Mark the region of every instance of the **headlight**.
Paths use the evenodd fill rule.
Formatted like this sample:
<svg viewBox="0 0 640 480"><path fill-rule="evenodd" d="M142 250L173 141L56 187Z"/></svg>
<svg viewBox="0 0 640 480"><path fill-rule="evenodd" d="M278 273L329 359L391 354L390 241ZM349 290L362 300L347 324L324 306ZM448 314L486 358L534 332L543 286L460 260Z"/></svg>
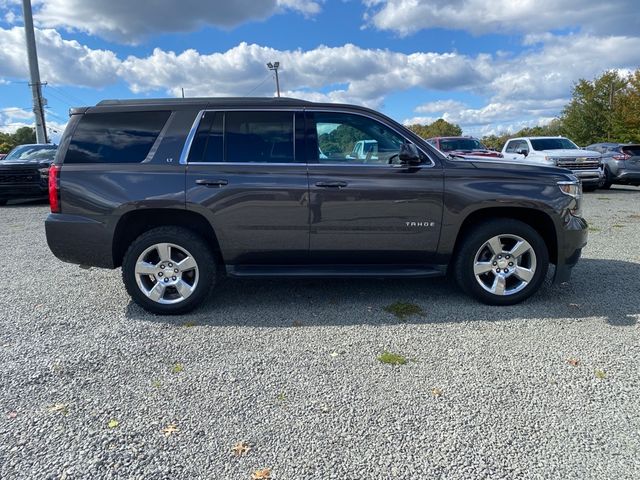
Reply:
<svg viewBox="0 0 640 480"><path fill-rule="evenodd" d="M545 156L545 160L553 164L554 165L558 165L559 161L559 158L557 157Z"/></svg>
<svg viewBox="0 0 640 480"><path fill-rule="evenodd" d="M573 206L569 207L572 214L578 216L581 214L582 186L581 182L577 179L574 181L561 181L557 183L560 190L564 194L573 198L574 199Z"/></svg>
<svg viewBox="0 0 640 480"><path fill-rule="evenodd" d="M42 167L38 168L39 174L40 172L41 177L48 177L49 168L48 166L46 167Z"/></svg>

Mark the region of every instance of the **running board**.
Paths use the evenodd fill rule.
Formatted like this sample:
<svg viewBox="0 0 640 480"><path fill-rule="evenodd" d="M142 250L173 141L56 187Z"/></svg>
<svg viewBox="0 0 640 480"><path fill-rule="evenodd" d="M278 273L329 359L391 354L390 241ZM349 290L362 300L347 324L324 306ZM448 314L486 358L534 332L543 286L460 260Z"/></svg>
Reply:
<svg viewBox="0 0 640 480"><path fill-rule="evenodd" d="M281 265L245 265L241 266L227 265L226 270L228 276L235 277L279 277L298 278L302 277L315 278L372 278L391 277L414 278L424 278L442 276L446 274L446 266L417 266L395 265L297 265L293 266Z"/></svg>

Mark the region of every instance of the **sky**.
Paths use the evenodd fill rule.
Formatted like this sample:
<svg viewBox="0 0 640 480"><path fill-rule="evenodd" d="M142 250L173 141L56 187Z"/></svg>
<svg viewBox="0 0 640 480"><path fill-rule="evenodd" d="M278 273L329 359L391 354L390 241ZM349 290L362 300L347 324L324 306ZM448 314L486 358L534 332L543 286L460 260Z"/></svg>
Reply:
<svg viewBox="0 0 640 480"><path fill-rule="evenodd" d="M92 105L106 98L148 98L186 96L275 96L275 80L265 63L278 61L282 95L310 100L360 104L382 111L402 123L429 123L440 117L461 126L465 135L481 136L494 133L513 132L524 127L545 124L559 114L571 95L572 85L580 78L591 79L612 68L625 74L640 67L640 16L636 0L381 0L32 0L43 94L47 100L46 115L50 136L57 140L66 123L70 106ZM21 126L33 124L21 0L0 0L0 131L13 131Z"/></svg>

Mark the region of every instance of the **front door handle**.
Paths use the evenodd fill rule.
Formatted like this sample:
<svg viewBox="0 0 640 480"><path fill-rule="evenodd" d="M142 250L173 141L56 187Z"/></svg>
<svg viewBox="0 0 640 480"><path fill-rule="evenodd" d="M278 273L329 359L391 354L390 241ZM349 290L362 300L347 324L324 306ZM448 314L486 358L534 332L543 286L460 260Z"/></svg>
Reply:
<svg viewBox="0 0 640 480"><path fill-rule="evenodd" d="M331 188L342 188L346 187L349 183L342 181L335 181L333 182L318 182L314 184L318 187Z"/></svg>
<svg viewBox="0 0 640 480"><path fill-rule="evenodd" d="M224 186L228 184L228 181L224 179L211 180L207 179L199 179L194 182L198 185L201 185L207 187L220 187Z"/></svg>

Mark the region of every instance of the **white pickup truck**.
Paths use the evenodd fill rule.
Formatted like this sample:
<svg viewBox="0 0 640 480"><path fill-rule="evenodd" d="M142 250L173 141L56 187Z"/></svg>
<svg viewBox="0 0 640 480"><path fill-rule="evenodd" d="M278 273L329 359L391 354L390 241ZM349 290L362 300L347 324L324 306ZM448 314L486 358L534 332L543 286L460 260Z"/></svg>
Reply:
<svg viewBox="0 0 640 480"><path fill-rule="evenodd" d="M503 160L512 161L521 161L525 163L531 163L555 166L571 170L582 182L584 190L594 190L600 186L603 180L602 158L598 152L580 149L569 139L562 137L522 137L510 139L506 142L502 150Z"/></svg>

